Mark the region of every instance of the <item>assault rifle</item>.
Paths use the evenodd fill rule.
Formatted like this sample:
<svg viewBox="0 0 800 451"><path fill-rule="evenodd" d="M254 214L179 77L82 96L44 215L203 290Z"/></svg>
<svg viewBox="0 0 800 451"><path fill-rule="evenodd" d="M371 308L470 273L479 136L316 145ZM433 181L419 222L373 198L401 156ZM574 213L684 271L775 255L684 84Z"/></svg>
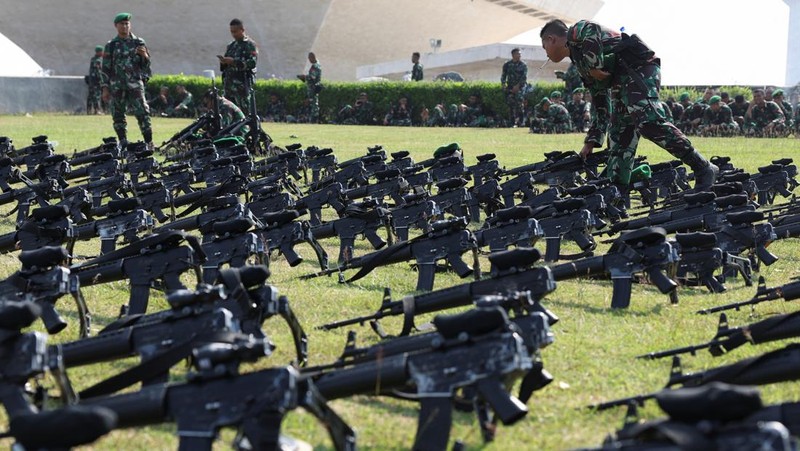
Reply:
<svg viewBox="0 0 800 451"><path fill-rule="evenodd" d="M139 202L141 208L151 214L161 223L165 223L171 220L171 217L164 213L162 209L170 206L171 195L169 191L162 181L154 179L149 181L144 182L134 187L134 196ZM102 206L91 213L101 216L105 211ZM107 205L111 204L110 201Z"/></svg>
<svg viewBox="0 0 800 451"><path fill-rule="evenodd" d="M247 204L247 208L252 212L254 216L260 217L266 214L293 208L297 204L291 194L282 191L282 186L275 184L254 184L252 181L248 186L248 190L250 194L250 200Z"/></svg>
<svg viewBox="0 0 800 451"><path fill-rule="evenodd" d="M202 247L206 257L203 267L203 281L208 284L212 283L217 279L220 268L226 264L234 268L244 266L251 259L255 259L256 263L261 264L265 263L267 259L264 243L258 235L250 231L256 224L248 218L239 218L226 221L218 221L211 225L215 237L209 240L204 240Z"/></svg>
<svg viewBox="0 0 800 451"><path fill-rule="evenodd" d="M522 193L522 199L527 200L535 197L537 194L533 177L529 172L522 172L500 184L501 190L501 194L505 207L509 208L515 205L515 197L516 193Z"/></svg>
<svg viewBox="0 0 800 451"><path fill-rule="evenodd" d="M137 198L128 198L111 201L107 204L107 214L106 218L96 220L92 222L79 225L75 227L74 236L76 240L85 240L100 236L101 242L100 254L112 253L116 247L116 239L121 236L126 242L131 243L138 240L140 236L151 233L154 225L154 219L150 214L143 210Z"/></svg>
<svg viewBox="0 0 800 451"><path fill-rule="evenodd" d="M315 227L322 225L321 214L322 207L326 205L330 205L338 212L344 212L346 206L342 195L343 187L341 183L337 182L334 179L330 178L311 185L309 192L303 197L297 200L296 207L299 210L308 210L310 217L310 224Z"/></svg>
<svg viewBox="0 0 800 451"><path fill-rule="evenodd" d="M562 259L568 259L579 258L583 256L590 255L597 245L593 238L591 233L595 225L592 214L586 208L586 202L582 199L575 198L557 201L552 204L555 212L552 216L539 218L539 224L543 230L546 245L545 262L552 262ZM561 253L561 242L566 239L575 242L581 250L580 254L568 255Z"/></svg>
<svg viewBox="0 0 800 451"><path fill-rule="evenodd" d="M467 169L472 179L474 185L477 186L482 184L489 179L496 180L498 179L501 172L499 167L499 163L496 159L496 155L492 153L475 156L478 161L476 165L468 167Z"/></svg>
<svg viewBox="0 0 800 451"><path fill-rule="evenodd" d="M366 155L338 163L338 167L341 169L360 162L363 164L366 177L370 177L375 173L386 169L384 162L386 159L386 154L381 145L377 145L372 147L368 147Z"/></svg>
<svg viewBox="0 0 800 451"><path fill-rule="evenodd" d="M727 224L723 226L721 230L713 232L721 249L730 255L740 256L745 253L749 253L748 258L754 270L758 270L760 263L770 266L779 258L767 250L767 246L773 241L777 239L777 235L771 223L754 224L764 219L764 213L745 211L744 212L727 214ZM731 275L731 271L724 271L723 278Z"/></svg>
<svg viewBox="0 0 800 451"><path fill-rule="evenodd" d="M537 220L533 218L533 209L526 206L518 206L496 211L495 216L488 218L483 227L475 232L475 237L479 247L488 246L490 252L505 251L509 246L526 247L532 247L544 234Z"/></svg>
<svg viewBox="0 0 800 451"><path fill-rule="evenodd" d="M65 177L71 172L71 167L65 154L55 154L50 156L43 158L33 171L33 175L41 182L51 179L57 181L60 188L62 189L66 188L68 184Z"/></svg>
<svg viewBox="0 0 800 451"><path fill-rule="evenodd" d="M79 160L83 165L79 167L74 167L78 164L71 162L72 170L63 177L67 180L73 180L81 178L88 178L92 181L120 174L123 170L120 161L112 153L107 152L90 155Z"/></svg>
<svg viewBox="0 0 800 451"><path fill-rule="evenodd" d="M14 273L0 283L0 298L9 301L29 301L38 305L41 310L41 319L49 334L55 334L65 329L68 325L55 308L55 304L60 297L67 295L72 296L77 306L79 322L79 334L82 338L88 335L90 324L90 314L80 290L79 279L66 266L69 256L64 248L52 246L34 250L22 251L18 256L23 268Z"/></svg>
<svg viewBox="0 0 800 451"><path fill-rule="evenodd" d="M390 289L386 288L381 306L374 314L335 322L319 326L322 330L330 330L352 325L368 322L375 332L383 337L387 336L379 322L381 318L403 315L403 325L399 336L408 335L415 327L414 320L415 316L473 304L481 296L498 294L503 295L513 292L530 292L530 302L536 303L547 294L555 290L556 286L552 271L546 267L530 267L530 260L535 261L540 254L534 249L530 249L531 258L522 265L518 265L519 257L508 252L494 253L488 258L492 264L491 279L480 280L422 294L407 296L398 301L392 301ZM513 309L529 310L519 305Z"/></svg>
<svg viewBox="0 0 800 451"><path fill-rule="evenodd" d="M704 286L712 293L721 293L728 290L714 273L718 269L732 266L741 273L747 285L752 285L752 268L749 260L731 255L720 249L717 244L716 235L707 233L698 232L694 233L676 234L675 239L680 256L676 270L676 278L691 286ZM695 279L691 278L688 274L695 274Z"/></svg>
<svg viewBox="0 0 800 451"><path fill-rule="evenodd" d="M200 231L204 239L209 239L213 236L213 232L211 228L215 222L241 218L248 218L254 222L257 226L261 227L261 222L241 203L236 195L227 195L225 196L202 200L186 209L180 214L176 216L176 220L162 225L154 229L155 232L160 232L172 230L180 230L185 231L196 230ZM184 217L193 212L202 206L206 210L193 216Z"/></svg>
<svg viewBox="0 0 800 451"><path fill-rule="evenodd" d="M17 214L16 219L17 226L22 223L28 215L31 203L35 203L41 207L50 205L49 200L61 194L57 181L53 180L47 180L49 181L37 183L31 183L21 188L11 190L0 194L0 205L5 205L14 202L18 203L11 212L12 213L16 210Z"/></svg>
<svg viewBox="0 0 800 451"><path fill-rule="evenodd" d="M82 165L93 160L90 158L98 154L111 153L114 158L119 158L121 149L117 140L114 136L102 138L103 144L82 151L75 150L69 160L70 160L71 165L75 166Z"/></svg>
<svg viewBox="0 0 800 451"><path fill-rule="evenodd" d="M384 197L388 196L398 205L403 202L403 195L407 193L409 189L409 183L402 178L400 170L396 169L388 169L373 173L376 180L375 184L370 184L347 190L342 193L347 199L351 200L362 199L366 197L370 197L377 200L382 201Z"/></svg>
<svg viewBox="0 0 800 451"><path fill-rule="evenodd" d="M197 175L197 179L206 183L206 187L212 187L229 179L232 177L241 175L237 167L235 166L230 158L220 158L207 163Z"/></svg>
<svg viewBox="0 0 800 451"><path fill-rule="evenodd" d="M430 197L437 205L442 213L446 212L457 217L468 217L468 207L471 197L466 185L470 182L463 178L453 178L437 182L437 194Z"/></svg>
<svg viewBox="0 0 800 451"><path fill-rule="evenodd" d="M504 205L501 199L501 189L499 183L496 179L489 178L480 185L476 185L468 189L470 199L468 206L471 222L479 222L481 210L485 212L486 216L492 216L497 210L502 209Z"/></svg>
<svg viewBox="0 0 800 451"><path fill-rule="evenodd" d="M128 279L130 280L129 314L146 313L150 287L157 281L161 282L167 293L186 288L180 280L180 275L188 270L194 270L198 282L202 279L200 265L206 259L197 238L179 231L165 231L141 239L122 248L70 268L77 276L81 284L85 286Z"/></svg>
<svg viewBox="0 0 800 451"><path fill-rule="evenodd" d="M391 153L392 160L388 163L386 163L387 170L392 168L397 169L401 171L406 168L414 166L415 164L414 160L409 156L411 152L405 151L399 151Z"/></svg>
<svg viewBox="0 0 800 451"><path fill-rule="evenodd" d="M24 251L39 249L46 246L61 246L64 242L68 243L67 252L71 255L74 233L72 222L69 217L69 213L66 206L54 206L42 207L32 210L31 216L22 223L16 231L0 236L0 252L9 252L14 250L18 247Z"/></svg>
<svg viewBox="0 0 800 451"><path fill-rule="evenodd" d="M252 341L234 345L219 344L206 346L193 351L193 361L197 371L184 383L149 386L138 392L83 400L82 405L107 407L118 415L118 427L132 427L169 421L177 423L181 450L210 450L220 427L233 426L239 429L236 441L236 447L248 446L257 449L277 449L281 421L286 412L297 407L303 407L318 418L327 429L337 450L355 450L355 432L329 408L312 383L301 378L292 366L270 369L239 375L238 368L241 361L254 361L267 352L266 343L261 340Z"/></svg>
<svg viewBox="0 0 800 451"><path fill-rule="evenodd" d="M775 234L778 239L782 239L800 236L800 214L794 214L796 215L786 216L774 219L771 223L773 224Z"/></svg>
<svg viewBox="0 0 800 451"><path fill-rule="evenodd" d="M195 175L194 171L189 163L179 163L167 166L161 166L160 171L160 176L158 179L164 186L172 196L182 192L185 194L195 192L191 185L195 180Z"/></svg>
<svg viewBox="0 0 800 451"><path fill-rule="evenodd" d="M437 332L395 339L366 348L356 348L353 335L342 358L333 364L304 370L314 381L323 397L330 400L361 394L369 395L382 394L418 401L420 406L414 449L447 449L454 405L460 391L466 393L463 403L471 403L476 411L484 440L491 441L494 437L494 427L489 426L499 419L505 425L512 425L526 416L528 410L525 404L533 392L547 385L552 379L537 359L539 350L553 342L546 316L536 313L510 321L502 308L479 308L459 315L439 316L433 319ZM524 379L518 398L507 391L510 382ZM519 335L520 328L529 332Z"/></svg>
<svg viewBox="0 0 800 451"><path fill-rule="evenodd" d="M641 355L636 357L642 359L657 359L684 354L696 355L697 351L707 349L712 356L717 357L737 349L747 343L754 345L776 341L800 336L800 312L791 313L773 316L761 321L738 327L730 327L726 313L721 313L716 333L709 342Z"/></svg>
<svg viewBox="0 0 800 451"><path fill-rule="evenodd" d="M187 146L196 136L201 134L201 130L205 130L210 131L212 136L216 134L214 131L219 129L219 115L213 111L208 111L202 115L193 122L174 134L171 138L160 145L155 149L168 154L172 149L176 152L172 158L176 158L180 155L179 151Z"/></svg>
<svg viewBox="0 0 800 451"><path fill-rule="evenodd" d="M800 281L793 282L777 287L766 287L765 279L760 275L756 295L748 300L724 305L701 310L696 313L701 314L709 314L734 309L738 311L741 307L748 306L754 306L760 303L779 299L783 299L789 301L800 298Z"/></svg>
<svg viewBox="0 0 800 451"><path fill-rule="evenodd" d="M193 191L173 198L171 204L175 208L192 204L187 210L195 210L204 204L209 199L231 195L238 196L246 192L248 182L246 178L240 176L236 176L218 185Z"/></svg>
<svg viewBox="0 0 800 451"><path fill-rule="evenodd" d="M140 176L142 176L146 179L150 179L159 169L159 164L153 157L153 151L144 149L139 151L129 152L129 157L127 163L122 169L129 174L131 182L134 186L138 185Z"/></svg>
<svg viewBox="0 0 800 451"><path fill-rule="evenodd" d="M405 195L401 204L390 210L393 231L398 241L407 241L409 237L409 229L413 226L419 229L424 233L430 232L431 226L431 222L440 217L441 213L436 203L431 199L426 190L421 193Z"/></svg>
<svg viewBox="0 0 800 451"><path fill-rule="evenodd" d="M265 226L257 230L256 233L265 246L266 260L273 251L279 251L292 268L298 265L305 260L294 250L295 246L301 243L308 243L315 252L321 269L328 268L328 255L316 239L308 221L297 221L301 213L296 210L283 210L277 212L264 214L259 218L264 222Z"/></svg>
<svg viewBox="0 0 800 451"><path fill-rule="evenodd" d="M343 271L349 269L360 269L347 282L358 281L377 267L395 263L414 260L416 265L418 276L416 291L429 291L433 289L437 261L445 259L460 278L465 278L475 273L477 279L480 273L479 269L475 271L462 260L462 254L472 250L475 268L479 268L477 252L478 248L474 235L466 227L468 222L464 217L434 222L431 226L431 231L412 240L400 242L373 253L351 259L338 268L322 270L321 272L301 277L307 279L339 272L340 282L345 282Z"/></svg>
<svg viewBox="0 0 800 451"><path fill-rule="evenodd" d="M786 198L791 197L791 191L796 187L798 183L795 178L797 174L797 166L791 165L792 159L784 159L782 160L775 160L772 164L758 168L759 173L751 175L751 179L756 183L758 194L757 202L762 205L772 204L778 194Z"/></svg>
<svg viewBox="0 0 800 451"><path fill-rule="evenodd" d="M311 183L316 183L335 173L338 162L337 158L333 153L333 149L329 148L320 149L313 146L306 149L306 167L312 171L312 176ZM363 171L363 164L359 165L353 163L353 167L360 167Z"/></svg>
<svg viewBox="0 0 800 451"><path fill-rule="evenodd" d="M417 164L403 169L402 174L403 178L407 181L410 187L413 187L414 191L418 193L427 186L429 189L433 181L430 174L426 171L423 172L424 166Z"/></svg>
<svg viewBox="0 0 800 451"><path fill-rule="evenodd" d="M71 195L76 191L82 189L92 194L92 207L96 208L101 206L104 197L110 197L111 200L118 200L124 198L129 193L133 192L132 184L125 174L117 175L96 180L91 180L85 184L72 186L62 191L65 197Z"/></svg>
<svg viewBox="0 0 800 451"><path fill-rule="evenodd" d="M343 265L354 257L355 238L359 235L363 235L370 243L374 249L380 249L388 243L375 232L382 227L386 229L388 238L391 242L390 217L390 211L373 201L366 201L364 202L351 204L346 207L341 218L311 228L311 232L316 239L323 239L338 236L340 243L338 260L339 266Z"/></svg>

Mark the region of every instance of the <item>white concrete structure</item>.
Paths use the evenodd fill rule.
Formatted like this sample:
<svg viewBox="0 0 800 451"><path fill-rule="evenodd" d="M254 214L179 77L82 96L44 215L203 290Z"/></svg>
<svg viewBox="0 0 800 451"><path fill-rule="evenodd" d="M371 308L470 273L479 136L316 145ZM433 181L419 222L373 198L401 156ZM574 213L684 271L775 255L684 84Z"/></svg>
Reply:
<svg viewBox="0 0 800 451"><path fill-rule="evenodd" d="M783 0L789 7L789 31L787 52L786 75L785 86L792 86L800 84L800 0Z"/></svg>
<svg viewBox="0 0 800 451"><path fill-rule="evenodd" d="M13 42L0 33L0 58L3 62L0 66L0 76L6 77L10 76L25 77L42 75L42 67L33 60L26 52Z"/></svg>

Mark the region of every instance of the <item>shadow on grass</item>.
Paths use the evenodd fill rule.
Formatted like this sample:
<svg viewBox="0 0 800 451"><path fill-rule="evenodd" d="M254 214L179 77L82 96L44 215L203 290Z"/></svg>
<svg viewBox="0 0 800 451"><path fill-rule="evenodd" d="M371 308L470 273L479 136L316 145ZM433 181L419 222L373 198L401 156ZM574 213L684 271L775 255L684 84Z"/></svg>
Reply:
<svg viewBox="0 0 800 451"><path fill-rule="evenodd" d="M663 308L662 304L655 305L648 311L636 311L629 308L621 309L613 309L610 307L600 307L589 305L583 303L571 301L564 301L556 299L545 298L542 303L549 308L552 306L559 307L565 307L582 310L588 313L597 314L609 314L617 316L640 317L649 317L655 314L660 314ZM632 298L631 303L636 301Z"/></svg>

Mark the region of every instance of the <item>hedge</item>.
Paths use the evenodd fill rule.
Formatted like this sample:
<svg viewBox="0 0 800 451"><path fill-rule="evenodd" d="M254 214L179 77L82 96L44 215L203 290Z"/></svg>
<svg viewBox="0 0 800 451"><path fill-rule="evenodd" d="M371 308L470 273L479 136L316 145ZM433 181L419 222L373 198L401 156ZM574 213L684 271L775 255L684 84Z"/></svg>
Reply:
<svg viewBox="0 0 800 451"><path fill-rule="evenodd" d="M324 121L330 121L336 118L336 113L342 106L354 103L359 92L366 92L374 105L377 118L382 118L401 95L407 95L413 108L413 117L417 120L422 109L426 107L432 109L437 103L454 104L464 103L471 94L476 93L481 95L485 105L499 117L503 119L508 119L508 109L499 83L478 81L474 82L409 82L397 81L375 82L335 82L323 80L324 89L320 94L320 106ZM267 103L270 93L275 93L284 100L288 113L292 114L302 102L306 92L305 84L298 80L270 80L256 80L256 97L258 108L263 109ZM167 86L174 93L176 84L183 84L197 99L211 87L211 80L201 76L171 75L155 75L147 85L148 97L156 95L160 86ZM535 104L554 90L564 91L564 82L538 82L533 85L528 97L529 104ZM662 91L662 99L666 100L671 96L677 99L682 92L690 92L692 100L702 97L703 90L697 87L665 87ZM733 97L738 94L743 94L748 101L752 98L751 87L725 86L718 89L729 93ZM220 85L221 81L218 77L216 83Z"/></svg>

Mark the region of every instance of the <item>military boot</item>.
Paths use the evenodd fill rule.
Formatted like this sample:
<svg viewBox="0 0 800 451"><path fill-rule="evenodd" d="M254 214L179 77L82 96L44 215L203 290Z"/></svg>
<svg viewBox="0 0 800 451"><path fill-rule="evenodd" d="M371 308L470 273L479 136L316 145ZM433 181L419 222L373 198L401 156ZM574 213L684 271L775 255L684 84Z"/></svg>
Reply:
<svg viewBox="0 0 800 451"><path fill-rule="evenodd" d="M705 191L709 190L716 180L719 172L719 168L707 160L699 153L695 150L691 150L693 151L680 160L690 167L694 173L695 185L694 187L695 191Z"/></svg>

